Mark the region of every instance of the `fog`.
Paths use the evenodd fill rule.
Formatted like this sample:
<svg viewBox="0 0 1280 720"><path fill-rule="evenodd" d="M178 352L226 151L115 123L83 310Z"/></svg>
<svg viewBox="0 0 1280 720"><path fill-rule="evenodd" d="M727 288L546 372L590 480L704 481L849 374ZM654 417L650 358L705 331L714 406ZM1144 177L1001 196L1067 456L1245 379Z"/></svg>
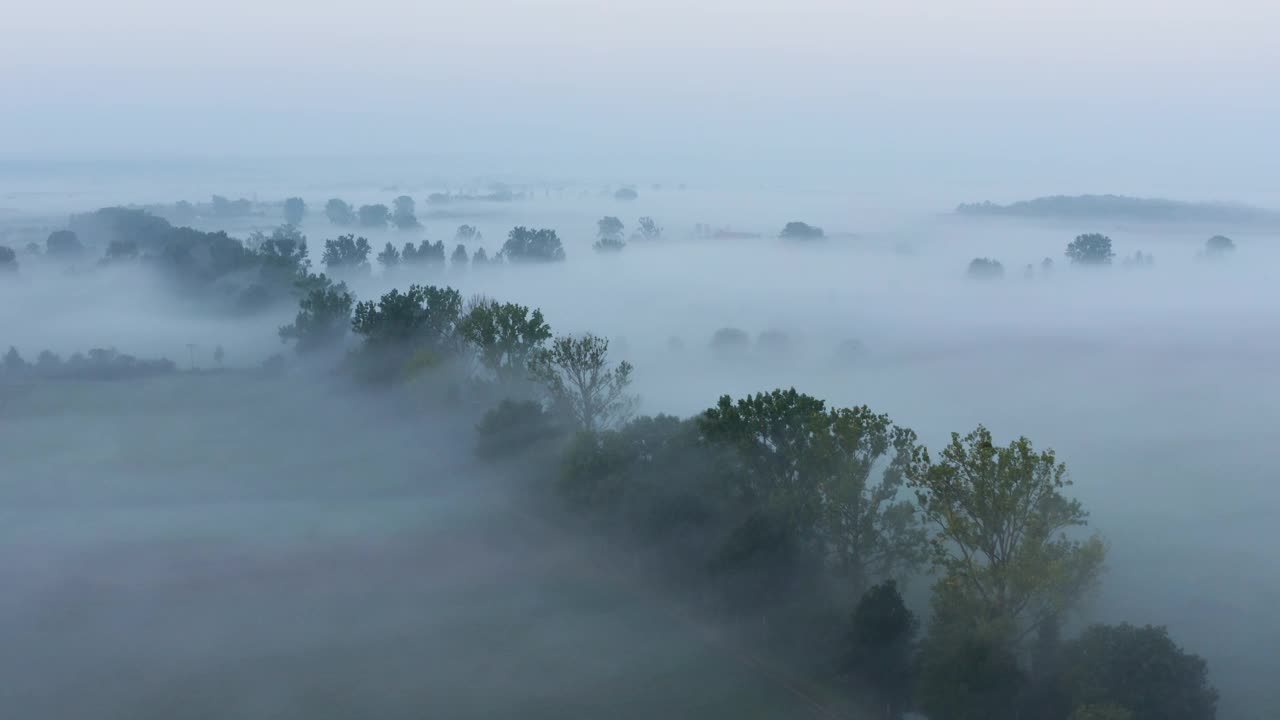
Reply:
<svg viewBox="0 0 1280 720"><path fill-rule="evenodd" d="M430 383L367 387L345 375L340 353L306 359L277 334L300 310L295 295L232 311L233 280L192 291L149 262L103 262L104 243L67 262L44 250L47 236L97 208L247 198L251 213L172 222L244 240L282 225L281 201L301 196L312 271L321 272L324 240L354 232L374 247L440 239L451 253L459 224L474 225L492 257L516 225L557 231L565 262L386 268L339 276L359 302L417 282L541 308L553 332L608 337L610 359L632 362L639 414L699 415L720 398L793 387L839 408L865 404L915 431L931 452L982 423L1004 444L1022 435L1058 454L1107 549L1105 574L1066 623L1067 636L1092 623L1156 624L1207 662L1223 720L1278 716L1280 561L1267 542L1280 506L1271 452L1280 426L1280 223L1117 216L964 214L958 203L1104 193L1278 209L1275 7L1255 2L1002 3L655 2L626 7L577 1L429 4L376 0L363 6L225 1L202 11L150 0L105 5L59 0L8 11L0 36L0 244L17 251L17 271L0 271L0 354L13 345L32 364L43 349L67 357L101 347L177 365L152 377L0 380L0 702L14 718L866 717L865 706L754 646L756 627L692 601L660 556L610 542L558 504L543 473L561 470L555 455L497 464L476 457L477 423L498 398L448 396ZM327 199L388 204L400 194L416 199L419 228L335 226L324 217ZM1084 232L1108 235L1116 261L1100 268L1070 264L1063 249ZM908 605L927 626L934 577L923 570L901 580ZM592 250L602 216L621 218L629 240L619 254ZM819 242L778 238L793 220L823 228ZM1000 261L1003 277L981 280L965 272L975 257ZM712 342L720 329L740 328L751 340L730 352ZM1229 235L1237 249L1219 258L1205 253L1210 236ZM661 240L631 238L641 216L663 226ZM517 192L509 201L456 200L497 187Z"/></svg>

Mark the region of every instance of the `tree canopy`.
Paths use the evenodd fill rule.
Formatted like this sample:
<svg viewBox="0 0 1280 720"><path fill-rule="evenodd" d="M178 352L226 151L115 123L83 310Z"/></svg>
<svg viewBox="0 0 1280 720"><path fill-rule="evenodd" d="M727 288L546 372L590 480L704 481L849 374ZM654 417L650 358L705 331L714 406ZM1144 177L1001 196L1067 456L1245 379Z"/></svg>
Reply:
<svg viewBox="0 0 1280 720"><path fill-rule="evenodd" d="M511 262L547 262L564 261L565 255L560 239L553 229L531 229L520 225L511 230L502 250L502 255Z"/></svg>
<svg viewBox="0 0 1280 720"><path fill-rule="evenodd" d="M627 393L631 381L632 367L626 360L612 366L608 358L609 340L589 333L579 336L566 335L555 338L550 347L537 350L529 359L529 371L532 379L542 385L552 406L565 412L583 430L596 431L626 420L633 411L637 399Z"/></svg>
<svg viewBox="0 0 1280 720"><path fill-rule="evenodd" d="M283 211L285 222L291 225L299 225L305 217L306 209L306 203L299 197L291 197L286 199L283 205Z"/></svg>
<svg viewBox="0 0 1280 720"><path fill-rule="evenodd" d="M1065 253L1072 263L1087 265L1101 265L1110 264L1114 256L1111 239L1104 235L1096 233L1079 235L1068 245Z"/></svg>
<svg viewBox="0 0 1280 720"><path fill-rule="evenodd" d="M356 214L351 205L340 199L333 198L327 201L325 208L325 214L330 223L342 227L349 226L355 223L356 219Z"/></svg>

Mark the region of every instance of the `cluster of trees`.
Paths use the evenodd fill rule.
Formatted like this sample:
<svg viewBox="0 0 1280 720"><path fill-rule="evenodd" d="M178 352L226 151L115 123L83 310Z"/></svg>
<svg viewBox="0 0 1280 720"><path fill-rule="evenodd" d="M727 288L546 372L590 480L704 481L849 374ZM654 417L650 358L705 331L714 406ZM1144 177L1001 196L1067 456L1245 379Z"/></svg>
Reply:
<svg viewBox="0 0 1280 720"><path fill-rule="evenodd" d="M596 240L592 247L599 252L615 252L624 249L626 245L624 238L625 225L617 216L606 216L597 221L597 231ZM636 229L631 236L631 241L655 241L661 239L663 230L650 216L643 216L638 219Z"/></svg>
<svg viewBox="0 0 1280 720"><path fill-rule="evenodd" d="M70 380L113 380L134 379L166 374L177 371L175 363L167 359L144 360L131 355L120 353L113 348L94 348L85 353L76 352L65 360L49 350L43 350L31 363L24 359L16 347L11 346L0 361L0 373L6 380Z"/></svg>
<svg viewBox="0 0 1280 720"><path fill-rule="evenodd" d="M986 202L959 205L955 211L960 215L1069 219L1098 219L1171 223L1204 222L1239 224L1244 223L1273 224L1280 220L1280 214L1270 210L1237 205L1198 203L1114 195L1082 195L1078 196L1050 196L1003 205Z"/></svg>
<svg viewBox="0 0 1280 720"><path fill-rule="evenodd" d="M1066 248L1065 255L1072 264L1093 267L1111 265L1116 255L1113 250L1111 237L1098 233L1078 235ZM997 279L1004 276L1003 267L998 261L986 257L973 259L968 266L967 275L975 279ZM1235 243L1228 237L1216 235L1207 240L1200 257L1207 259L1221 259L1235 251ZM1125 267L1140 268L1153 266L1155 262L1153 255L1137 250L1133 255L1123 258L1121 262ZM1046 257L1041 264L1042 271L1046 273L1052 270L1053 261ZM1027 265L1025 274L1030 278L1034 273L1033 265Z"/></svg>
<svg viewBox="0 0 1280 720"><path fill-rule="evenodd" d="M836 673L857 698L870 699L884 718L898 718L912 708L935 720L1036 717L1062 720L1092 717L1213 719L1217 700L1203 660L1177 646L1163 628L1095 625L1064 641L1059 630L1095 586L1103 569L1104 545L1097 535L1080 536L1088 514L1068 493L1067 471L1051 451L1037 449L1024 437L1002 446L981 426L933 454L908 430L866 407L835 408L791 388L720 401L694 418L628 417L627 408L586 416L557 414L553 405L507 402L490 412L478 428L478 452L497 459L517 454L526 473L531 452L563 501L602 531L655 550L685 586L707 591L725 611L764 620L767 643ZM923 626L902 600L898 587L927 569L934 581L930 614ZM606 382L602 391L561 390L568 398L613 398ZM561 452L536 454L559 440Z"/></svg>
<svg viewBox="0 0 1280 720"><path fill-rule="evenodd" d="M780 238L788 240L819 240L825 238L825 234L822 228L810 225L806 223L797 221L791 221L786 224L779 235Z"/></svg>

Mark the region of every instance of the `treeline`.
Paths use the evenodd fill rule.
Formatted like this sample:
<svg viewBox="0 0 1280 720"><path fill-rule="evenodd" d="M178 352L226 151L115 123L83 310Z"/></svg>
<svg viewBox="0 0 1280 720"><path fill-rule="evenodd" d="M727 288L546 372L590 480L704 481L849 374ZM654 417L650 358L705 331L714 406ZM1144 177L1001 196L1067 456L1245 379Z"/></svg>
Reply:
<svg viewBox="0 0 1280 720"><path fill-rule="evenodd" d="M989 202L961 204L956 208L957 214L971 216L994 216L1063 219L1102 219L1155 222L1192 222L1272 224L1280 222L1280 212L1240 205L1188 202L1112 195L1059 196L1044 197L1002 205Z"/></svg>
<svg viewBox="0 0 1280 720"><path fill-rule="evenodd" d="M1064 254L1071 264L1086 267L1110 266L1116 256L1111 237L1098 233L1078 235L1066 248ZM981 256L970 261L966 274L971 278L981 280L998 279L1004 277L1004 265L996 259ZM1209 238L1196 258L1203 260L1217 260L1225 258L1235 251L1236 247L1233 240L1220 234ZM1142 268L1154 265L1156 259L1150 254L1138 250L1122 259L1122 265L1126 267ZM1054 264L1051 258L1045 257L1040 264L1041 274L1047 274L1053 270ZM1025 277L1033 277L1036 270L1034 264L1027 264L1024 271Z"/></svg>
<svg viewBox="0 0 1280 720"><path fill-rule="evenodd" d="M48 349L41 352L30 363L12 345L0 361L0 372L6 380L115 380L136 379L173 373L178 369L174 362L164 358L147 360L119 352L113 348L92 348L86 353L76 352L64 360Z"/></svg>
<svg viewBox="0 0 1280 720"><path fill-rule="evenodd" d="M1036 449L1026 437L1001 445L982 425L935 451L922 446L914 432L865 406L837 408L790 388L719 401L693 418L634 417L638 399L629 391L634 368L610 357L609 341L591 334L555 336L539 310L482 297L465 300L449 287L411 286L359 304L341 287L312 292L281 336L302 354L337 345L349 331L360 340L341 365L353 378L381 383L444 379L455 399L472 388L486 403L504 397L477 425L477 454L488 461L511 464L520 476L547 488L588 528L660 559L662 568L688 596L759 629L756 640L867 704L876 716L895 719L914 709L935 720L1042 718L1049 720L1205 720L1215 717L1217 698L1203 659L1180 648L1160 626L1090 625L1068 638L1082 604L1097 587L1103 570L1106 549L1099 535L1082 535L1089 513L1070 494L1068 471L1051 450ZM918 619L901 597L902 585L923 580L932 582L929 614Z"/></svg>

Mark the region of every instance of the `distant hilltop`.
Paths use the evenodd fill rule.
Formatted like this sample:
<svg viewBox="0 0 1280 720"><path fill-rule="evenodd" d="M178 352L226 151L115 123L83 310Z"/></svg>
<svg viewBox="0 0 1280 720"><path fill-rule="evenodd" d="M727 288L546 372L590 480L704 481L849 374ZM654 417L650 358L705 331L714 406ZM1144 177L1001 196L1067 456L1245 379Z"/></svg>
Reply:
<svg viewBox="0 0 1280 720"><path fill-rule="evenodd" d="M1050 196L1003 205L988 202L961 204L955 209L957 214L975 216L993 216L1039 218L1082 218L1156 222L1202 222L1252 224L1280 224L1280 212L1250 206L1212 203L1196 203L1161 199L1141 198L1109 195Z"/></svg>

